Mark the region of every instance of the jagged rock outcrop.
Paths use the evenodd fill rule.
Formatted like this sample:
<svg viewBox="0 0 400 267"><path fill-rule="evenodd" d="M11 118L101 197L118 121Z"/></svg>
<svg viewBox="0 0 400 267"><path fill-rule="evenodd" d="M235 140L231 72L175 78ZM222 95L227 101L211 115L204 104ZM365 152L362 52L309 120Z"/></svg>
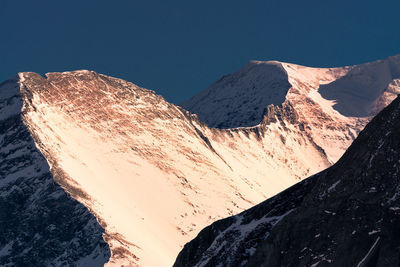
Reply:
<svg viewBox="0 0 400 267"><path fill-rule="evenodd" d="M368 124L339 161L328 169L301 182L270 199L240 214L216 222L201 231L198 236L184 247L173 266L340 266L398 266L400 262L399 256L400 244L400 138L400 98L397 98Z"/></svg>

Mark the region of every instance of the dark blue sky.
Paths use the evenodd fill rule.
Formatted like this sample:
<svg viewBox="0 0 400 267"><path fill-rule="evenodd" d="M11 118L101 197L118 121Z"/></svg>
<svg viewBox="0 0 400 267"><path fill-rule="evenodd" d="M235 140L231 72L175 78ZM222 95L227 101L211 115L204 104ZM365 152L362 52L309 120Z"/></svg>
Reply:
<svg viewBox="0 0 400 267"><path fill-rule="evenodd" d="M178 103L200 91L225 74L234 72L250 60L278 60L312 66L334 66L351 65L383 58L400 53L400 23L399 19L400 1L352 1L292 0L237 1L207 0L198 1L104 0L57 1L53 0L0 0L0 80L5 80L20 71L32 71L40 73L81 69L88 69L128 80L146 88L153 89L170 101Z"/></svg>

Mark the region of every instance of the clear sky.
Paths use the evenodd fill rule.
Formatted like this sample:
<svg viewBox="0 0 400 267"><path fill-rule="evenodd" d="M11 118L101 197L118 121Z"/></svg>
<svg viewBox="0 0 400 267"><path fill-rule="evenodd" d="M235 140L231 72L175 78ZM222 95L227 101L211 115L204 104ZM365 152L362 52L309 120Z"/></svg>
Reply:
<svg viewBox="0 0 400 267"><path fill-rule="evenodd" d="M179 103L205 88L221 76L236 71L250 60L277 60L311 66L330 67L356 64L383 58L400 53L400 22L399 17L400 1L338 0L333 1L319 0L247 0L180 1L168 0L79 0L0 0L0 80L8 79L21 71L32 71L40 73L81 69L88 69L128 80L146 88L154 90L171 102Z"/></svg>

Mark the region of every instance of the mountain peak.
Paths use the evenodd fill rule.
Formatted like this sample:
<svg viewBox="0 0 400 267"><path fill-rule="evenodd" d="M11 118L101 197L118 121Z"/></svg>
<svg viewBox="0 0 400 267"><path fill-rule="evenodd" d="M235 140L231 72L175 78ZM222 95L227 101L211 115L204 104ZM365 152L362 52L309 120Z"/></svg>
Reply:
<svg viewBox="0 0 400 267"><path fill-rule="evenodd" d="M400 56L394 56L383 60L348 67L326 68L314 68L276 61L251 61L234 74L224 76L211 86L190 99L182 103L182 107L198 115L200 119L212 127L223 128L229 128L255 126L262 121L263 111L268 105L279 105L288 100L301 101L309 94L318 96L312 100L320 105L324 105L332 113L338 112L342 117L371 117L384 107L383 102L387 104L395 98L393 94L399 92L397 83L400 76ZM328 107L325 105L327 101L333 101L337 104Z"/></svg>
<svg viewBox="0 0 400 267"><path fill-rule="evenodd" d="M298 116L297 124L305 128L318 146L322 148L331 162L335 162L342 154L357 134L370 119L392 101L400 91L400 66L399 55L387 59L349 67L329 68L312 68L299 65L273 61L252 61L235 73L225 76L206 89L182 104L182 107L198 115L199 119L211 127L224 128L254 127L271 117L267 110L283 111L282 106L291 106ZM338 131L348 133L338 136ZM275 112L273 116L281 116ZM338 144L338 140L342 140L342 144ZM271 109L270 105L277 107Z"/></svg>
<svg viewBox="0 0 400 267"><path fill-rule="evenodd" d="M172 262L181 246L196 235L199 229L217 219L234 214L282 190L307 174L316 172L330 165L326 156L301 127L295 123L288 125L290 104L281 109L270 110L271 117L264 127L236 129L212 129L181 108L169 103L153 92L125 81L93 72L49 73L46 78L34 73L22 73L20 79L12 89L1 86L0 92L11 91L6 94L0 94L0 100L9 116L13 111L28 129L27 134L32 136L41 156L46 159L57 183L72 197L89 208L103 227L105 239L111 252L110 265L129 265L139 264L155 266ZM282 75L282 70L273 66L273 70ZM15 106L10 98L18 100ZM162 199L162 203L153 200ZM160 256L154 257L155 252Z"/></svg>

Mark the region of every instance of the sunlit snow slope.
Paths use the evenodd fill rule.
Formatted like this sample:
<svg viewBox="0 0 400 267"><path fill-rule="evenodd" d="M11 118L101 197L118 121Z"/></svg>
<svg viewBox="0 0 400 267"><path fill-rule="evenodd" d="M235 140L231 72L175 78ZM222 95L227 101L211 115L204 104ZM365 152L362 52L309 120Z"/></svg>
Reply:
<svg viewBox="0 0 400 267"><path fill-rule="evenodd" d="M19 81L22 100L23 120L30 133L35 136L35 143L48 162L55 179L65 190L91 210L105 230L104 237L111 249L110 265L137 264L144 266L170 266L184 244L193 238L203 227L220 218L235 214L268 198L295 183L302 177L306 177L329 166L340 156L373 114L390 102L399 90L396 79L400 58L394 57L389 59L359 66L330 69L316 69L278 62L252 62L237 73L224 78L196 97L185 104L188 109L196 113L210 125L228 129L210 128L193 115L150 91L125 81L88 71L78 71L62 73L49 73L44 77L34 73L19 73ZM214 101L227 98L233 107L229 108ZM374 79L382 74L386 77L381 82ZM247 117L249 110L256 110Z"/></svg>

